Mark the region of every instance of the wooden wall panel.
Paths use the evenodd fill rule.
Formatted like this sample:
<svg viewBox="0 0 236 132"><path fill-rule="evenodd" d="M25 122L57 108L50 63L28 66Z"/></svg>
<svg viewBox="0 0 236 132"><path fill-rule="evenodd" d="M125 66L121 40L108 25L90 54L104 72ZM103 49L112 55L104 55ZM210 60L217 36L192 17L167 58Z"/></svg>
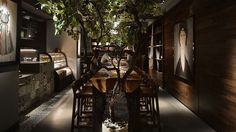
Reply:
<svg viewBox="0 0 236 132"><path fill-rule="evenodd" d="M224 0L226 1L218 0L182 0L182 2L165 15L164 28L164 57L165 61L164 66L164 80L166 89L184 104L217 130L221 132L232 132L236 131L236 57L236 0ZM195 70L194 81L192 85L187 84L175 78L173 72L173 27L175 23L192 15L194 16L195 28Z"/></svg>
<svg viewBox="0 0 236 132"><path fill-rule="evenodd" d="M196 3L197 9L195 14L198 19L198 56L198 60L197 69L198 73L195 77L200 79L195 83L199 83L199 115L212 125L214 126L217 131L236 131L236 76L236 14L235 16L236 8L236 1L231 0L227 0L223 2L218 0L214 1L210 1L206 2L201 0Z"/></svg>

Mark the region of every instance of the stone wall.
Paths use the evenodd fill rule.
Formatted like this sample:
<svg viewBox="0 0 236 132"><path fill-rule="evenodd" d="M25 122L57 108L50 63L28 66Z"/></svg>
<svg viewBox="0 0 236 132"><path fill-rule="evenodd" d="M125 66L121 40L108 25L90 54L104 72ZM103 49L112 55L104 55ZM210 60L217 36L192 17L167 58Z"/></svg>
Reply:
<svg viewBox="0 0 236 132"><path fill-rule="evenodd" d="M40 72L36 74L23 74L19 79L18 99L18 105L19 113L24 113L38 105L52 96L54 92L54 84L53 63L43 63L41 64L40 65Z"/></svg>

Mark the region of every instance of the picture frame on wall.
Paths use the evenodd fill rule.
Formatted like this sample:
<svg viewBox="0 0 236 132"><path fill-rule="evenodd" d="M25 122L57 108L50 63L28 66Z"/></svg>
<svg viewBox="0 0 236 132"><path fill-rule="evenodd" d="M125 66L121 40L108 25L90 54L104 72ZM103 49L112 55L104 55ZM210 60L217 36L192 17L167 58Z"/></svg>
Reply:
<svg viewBox="0 0 236 132"><path fill-rule="evenodd" d="M17 46L18 32L17 28L18 24L17 25L18 17L18 2L13 0L0 0L0 66L4 65L17 64L18 60L18 50Z"/></svg>
<svg viewBox="0 0 236 132"><path fill-rule="evenodd" d="M194 26L193 17L189 17L191 18L187 18L187 19L177 23L174 26L174 75L178 78L184 80L184 81L193 82L194 70L193 71L194 63Z"/></svg>

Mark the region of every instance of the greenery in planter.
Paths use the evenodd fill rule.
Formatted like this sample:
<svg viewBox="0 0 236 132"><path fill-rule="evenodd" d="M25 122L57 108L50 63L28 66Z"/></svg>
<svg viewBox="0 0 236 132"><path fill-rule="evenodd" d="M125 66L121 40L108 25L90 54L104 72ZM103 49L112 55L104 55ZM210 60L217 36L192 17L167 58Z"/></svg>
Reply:
<svg viewBox="0 0 236 132"><path fill-rule="evenodd" d="M147 47L144 43L144 33L146 32L147 24L147 19L154 18L155 16L159 16L163 14L161 8L162 0L38 0L41 5L42 9L52 15L56 31L55 30L55 34L59 34L63 31L65 31L75 39L78 39L80 29L87 35L91 38L97 41L97 43L101 42L103 45L107 42L111 42L117 45L115 52L117 61L118 61L118 66L113 65L115 68L108 68L104 66L99 67L104 67L109 70L114 69L117 71L118 78L117 79L117 84L114 90L114 97L111 102L111 107L115 102L115 93L119 92L122 88L124 81L133 69L145 78L150 79L148 75L137 67L135 66L140 58L142 54L142 50ZM121 55L125 52L124 49L125 46L130 46L135 48L130 54L132 55L132 60L129 66L129 68L122 79L120 76L120 71L119 67L121 58ZM87 55L86 44L86 36L84 35L85 56ZM156 85L154 81L151 81L152 85Z"/></svg>

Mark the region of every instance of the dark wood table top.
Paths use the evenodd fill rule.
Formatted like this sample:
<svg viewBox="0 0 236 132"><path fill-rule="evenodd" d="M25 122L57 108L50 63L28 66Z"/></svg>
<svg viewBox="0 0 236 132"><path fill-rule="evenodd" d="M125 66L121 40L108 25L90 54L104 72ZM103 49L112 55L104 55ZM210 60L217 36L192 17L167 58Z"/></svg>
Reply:
<svg viewBox="0 0 236 132"><path fill-rule="evenodd" d="M107 71L107 70L102 68L102 69L97 72L90 80L92 83L100 92L104 93L108 90L113 89L117 80L117 75L116 71L112 70L111 71ZM132 92L138 88L141 81L141 79L139 75L136 72L132 71L125 81L124 86L123 88L124 92L128 92L128 93ZM121 76L122 78L126 71L125 69L121 69Z"/></svg>

